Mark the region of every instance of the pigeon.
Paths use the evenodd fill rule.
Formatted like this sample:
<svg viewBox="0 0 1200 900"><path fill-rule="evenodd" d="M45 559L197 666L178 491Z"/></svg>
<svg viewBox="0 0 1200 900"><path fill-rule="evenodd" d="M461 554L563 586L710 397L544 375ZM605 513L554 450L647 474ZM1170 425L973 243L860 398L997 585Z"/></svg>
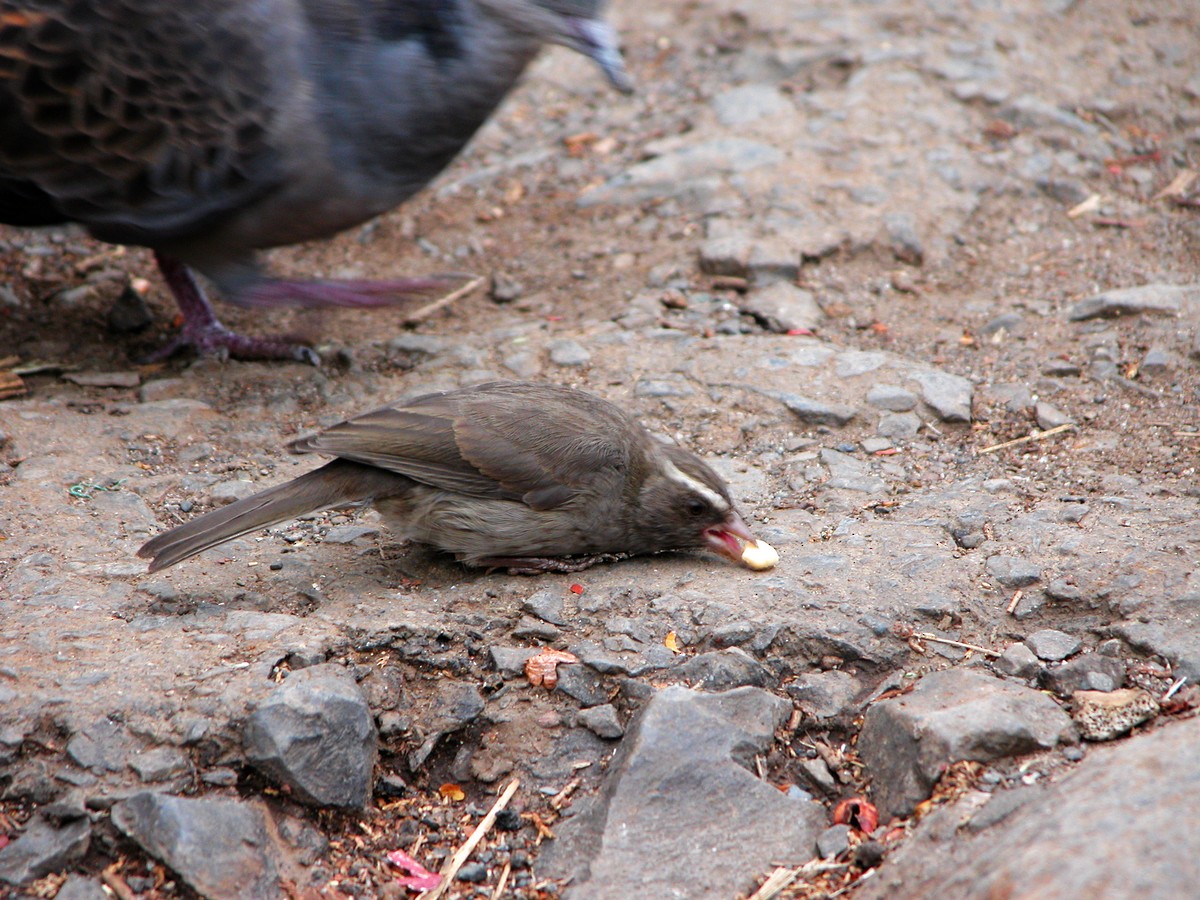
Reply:
<svg viewBox="0 0 1200 900"><path fill-rule="evenodd" d="M210 0L197 6L153 0L0 0L0 222L20 227L80 222L99 240L150 247L184 318L180 334L152 357L163 360L181 348L238 358L318 360L310 349L285 340L241 336L221 324L194 273L208 278L228 301L244 307L377 307L427 297L462 283L446 276L385 281L284 280L269 278L255 263L255 251L331 236L401 204L442 172L505 97L544 43L566 46L594 59L617 90L632 90L612 29L601 17L601 0Z"/></svg>
<svg viewBox="0 0 1200 900"><path fill-rule="evenodd" d="M415 397L355 417L293 444L293 450L331 455L335 459L293 480L212 511L149 540L138 552L155 572L236 537L328 507L372 503L396 535L450 553L466 565L523 574L578 571L603 560L670 550L709 550L738 562L755 541L720 477L692 451L658 440L620 407L578 389L543 383L501 381Z"/></svg>

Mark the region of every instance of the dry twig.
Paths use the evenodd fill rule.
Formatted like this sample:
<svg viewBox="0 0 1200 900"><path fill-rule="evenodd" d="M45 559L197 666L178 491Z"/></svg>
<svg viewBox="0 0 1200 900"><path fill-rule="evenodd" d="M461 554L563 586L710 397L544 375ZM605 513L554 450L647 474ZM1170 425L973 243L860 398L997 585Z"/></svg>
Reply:
<svg viewBox="0 0 1200 900"><path fill-rule="evenodd" d="M928 633L915 632L912 637L917 639L956 647L968 650L976 651L991 657L998 657L1002 655L1000 652L979 646L941 637Z"/></svg>
<svg viewBox="0 0 1200 900"><path fill-rule="evenodd" d="M511 872L511 861L506 861L496 886L492 894L491 900L499 900L502 896Z"/></svg>
<svg viewBox="0 0 1200 900"><path fill-rule="evenodd" d="M466 841L441 870L442 883L427 895L428 900L439 900L450 886L455 876L477 846L491 828L498 813L506 807L519 786L519 779L514 779L503 792Z"/></svg>
<svg viewBox="0 0 1200 900"><path fill-rule="evenodd" d="M103 870L101 874L101 879L113 892L121 900L137 900L135 893L117 870L124 865L124 859L120 859Z"/></svg>
<svg viewBox="0 0 1200 900"><path fill-rule="evenodd" d="M1074 423L1066 423L1043 431L1033 433L1029 435L983 448L978 451L980 455L1002 449L1031 442L1040 441L1075 428Z"/></svg>
<svg viewBox="0 0 1200 900"><path fill-rule="evenodd" d="M416 324L428 318L436 312L463 297L471 293L483 284L485 279L481 276L477 276L464 285L444 296L414 311L405 317L403 321L406 325Z"/></svg>
<svg viewBox="0 0 1200 900"><path fill-rule="evenodd" d="M1014 614L1023 595L1023 591L1017 588L1006 608L1006 613L1011 615Z"/></svg>

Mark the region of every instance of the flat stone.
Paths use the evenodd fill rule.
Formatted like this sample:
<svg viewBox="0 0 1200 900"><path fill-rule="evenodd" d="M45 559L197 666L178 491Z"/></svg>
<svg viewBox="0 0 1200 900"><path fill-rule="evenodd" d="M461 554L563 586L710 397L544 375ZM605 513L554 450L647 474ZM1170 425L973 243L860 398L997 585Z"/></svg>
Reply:
<svg viewBox="0 0 1200 900"><path fill-rule="evenodd" d="M251 481L236 478L214 484L209 490L208 497L213 504L219 506L227 505L253 495L261 490L261 486Z"/></svg>
<svg viewBox="0 0 1200 900"><path fill-rule="evenodd" d="M853 407L843 404L827 403L789 392L763 391L762 393L779 401L802 421L809 425L845 426L857 415L857 410Z"/></svg>
<svg viewBox="0 0 1200 900"><path fill-rule="evenodd" d="M499 673L507 677L519 676L523 674L525 662L539 652L536 648L491 646L488 650L492 665Z"/></svg>
<svg viewBox="0 0 1200 900"><path fill-rule="evenodd" d="M692 396L696 391L687 381L680 377L658 378L644 377L638 379L634 389L635 396L653 398L667 398Z"/></svg>
<svg viewBox="0 0 1200 900"><path fill-rule="evenodd" d="M137 372L129 371L111 371L108 372L67 373L62 376L64 380L81 386L94 387L134 388L140 386L141 378Z"/></svg>
<svg viewBox="0 0 1200 900"><path fill-rule="evenodd" d="M579 714L579 722L591 732L602 738L612 740L618 739L624 735L625 729L621 724L615 707L611 704L605 704L582 710Z"/></svg>
<svg viewBox="0 0 1200 900"><path fill-rule="evenodd" d="M1035 415L1039 428L1047 430L1069 424L1073 424L1073 419L1067 414L1052 404L1039 400L1035 405Z"/></svg>
<svg viewBox="0 0 1200 900"><path fill-rule="evenodd" d="M191 772L191 763L187 755L175 748L163 746L154 748L135 754L129 760L129 764L143 782L155 782Z"/></svg>
<svg viewBox="0 0 1200 900"><path fill-rule="evenodd" d="M555 690L575 699L581 706L590 707L605 704L609 696L603 681L592 668L584 665L558 666L558 681Z"/></svg>
<svg viewBox="0 0 1200 900"><path fill-rule="evenodd" d="M867 711L859 741L860 752L872 779L875 800L883 821L894 815L906 816L926 797L947 764L963 760L988 761L1050 748L1075 739L1075 730L1068 715L1049 697L1038 691L967 669L953 669L927 674L908 694L873 704Z"/></svg>
<svg viewBox="0 0 1200 900"><path fill-rule="evenodd" d="M1174 366L1175 360L1171 353L1162 347L1152 346L1143 357L1139 366L1139 372L1145 375L1157 375L1165 373Z"/></svg>
<svg viewBox="0 0 1200 900"><path fill-rule="evenodd" d="M920 385L924 402L931 407L942 421L951 422L970 422L973 391L972 383L964 377L942 372L929 372L914 374L913 379Z"/></svg>
<svg viewBox="0 0 1200 900"><path fill-rule="evenodd" d="M1119 659L1094 653L1080 656L1062 665L1044 670L1041 676L1042 684L1062 697L1068 697L1078 691L1112 691L1123 686L1125 682L1125 666Z"/></svg>
<svg viewBox="0 0 1200 900"><path fill-rule="evenodd" d="M349 544L364 538L374 538L380 534L380 529L374 526L354 525L338 525L330 528L322 537L323 543L340 544Z"/></svg>
<svg viewBox="0 0 1200 900"><path fill-rule="evenodd" d="M839 824L828 827L818 835L816 843L818 854L822 859L832 859L847 851L849 847L850 826L845 824Z"/></svg>
<svg viewBox="0 0 1200 900"><path fill-rule="evenodd" d="M1024 643L1015 643L1006 648L1001 655L993 664L995 669L1002 674L1025 679L1031 678L1037 674L1040 668L1038 658L1030 648Z"/></svg>
<svg viewBox="0 0 1200 900"><path fill-rule="evenodd" d="M805 714L820 720L826 720L851 717L858 712L859 707L855 700L864 687L854 675L838 670L833 671L802 674L786 686L787 693Z"/></svg>
<svg viewBox="0 0 1200 900"><path fill-rule="evenodd" d="M753 244L749 235L737 234L710 238L701 245L699 261L701 271L709 274L739 277L747 277L749 273L749 261Z"/></svg>
<svg viewBox="0 0 1200 900"><path fill-rule="evenodd" d="M987 322L980 330L981 334L988 337L993 337L1005 334L1011 334L1016 332L1024 321L1020 313L1010 311L999 315Z"/></svg>
<svg viewBox="0 0 1200 900"><path fill-rule="evenodd" d="M162 862L200 895L213 898L247 898L253 900L278 897L280 873L263 810L257 805L229 799L191 799L147 792L135 795L113 806L111 817L114 824L146 852Z"/></svg>
<svg viewBox="0 0 1200 900"><path fill-rule="evenodd" d="M659 690L633 722L605 776L598 795L576 804L574 815L556 828L557 840L546 845L536 864L538 877L573 878L572 900L607 900L619 897L728 897L752 891L758 879L777 864L794 866L811 858L815 839L825 824L825 809L810 799L790 797L753 775L753 758L773 745L775 729L788 720L791 704L755 687L708 695L677 686Z"/></svg>
<svg viewBox="0 0 1200 900"><path fill-rule="evenodd" d="M49 874L67 869L86 854L91 838L90 821L84 816L57 826L40 815L36 815L27 822L23 831L17 838L0 849L0 881L13 885L23 885Z"/></svg>
<svg viewBox="0 0 1200 900"><path fill-rule="evenodd" d="M1046 586L1045 593L1051 598L1063 601L1077 601L1082 599L1083 594L1079 587L1072 583L1060 578L1052 581Z"/></svg>
<svg viewBox="0 0 1200 900"><path fill-rule="evenodd" d="M866 401L872 406L894 412L903 412L911 410L916 406L918 399L916 395L904 388L894 385L881 384L871 387L866 396Z"/></svg>
<svg viewBox="0 0 1200 900"><path fill-rule="evenodd" d="M732 688L746 686L763 687L769 682L769 676L762 664L738 647L731 647L726 649L699 654L671 671L673 676L684 681L691 687L709 691L724 691Z"/></svg>
<svg viewBox="0 0 1200 900"><path fill-rule="evenodd" d="M1061 661L1078 652L1082 646L1082 642L1076 637L1054 629L1043 629L1027 636L1024 642L1039 659L1046 661Z"/></svg>
<svg viewBox="0 0 1200 900"><path fill-rule="evenodd" d="M1179 315L1186 302L1200 297L1200 287L1162 284L1150 284L1142 286L1110 290L1078 302L1069 310L1068 317L1070 321L1080 321L1094 318L1149 314L1154 315Z"/></svg>
<svg viewBox="0 0 1200 900"><path fill-rule="evenodd" d="M820 793L830 797L836 796L840 788L840 784L834 776L826 762L818 757L813 759L804 759L800 761L800 773L814 789Z"/></svg>
<svg viewBox="0 0 1200 900"><path fill-rule="evenodd" d="M98 880L81 876L76 874L70 874L55 895L54 900L110 900L110 896Z"/></svg>
<svg viewBox="0 0 1200 900"><path fill-rule="evenodd" d="M877 434L890 440L902 441L916 437L922 424L921 419L915 413L909 412L893 413L882 416L876 428Z"/></svg>
<svg viewBox="0 0 1200 900"><path fill-rule="evenodd" d="M298 800L320 806L363 808L370 800L377 749L377 738L373 717L360 688L341 666L322 664L292 672L248 717L243 736L247 758L268 777L291 788Z"/></svg>
<svg viewBox="0 0 1200 900"><path fill-rule="evenodd" d="M923 900L936 897L1066 898L1070 897L1177 898L1194 896L1200 879L1200 829L1179 827L1179 814L1200 804L1200 718L1173 722L1137 738L1093 749L1073 771L1032 794L987 830L962 829L966 800L926 817L906 843L855 896L857 900Z"/></svg>
<svg viewBox="0 0 1200 900"><path fill-rule="evenodd" d="M128 764L128 760L136 751L136 747L126 729L109 719L105 718L94 721L72 737L66 747L68 756L79 765L98 774L123 771Z"/></svg>
<svg viewBox="0 0 1200 900"><path fill-rule="evenodd" d="M522 610L548 623L559 626L565 626L569 624L565 613L565 598L561 590L544 589L537 591L522 601L521 606Z"/></svg>
<svg viewBox="0 0 1200 900"><path fill-rule="evenodd" d="M799 329L814 330L820 325L824 315L813 294L785 281L777 281L763 288L754 290L745 295L738 301L739 309L763 322L770 330L781 333Z"/></svg>
<svg viewBox="0 0 1200 900"><path fill-rule="evenodd" d="M1037 583L1041 577L1041 569L1033 562L1015 557L1003 555L996 555L988 558L986 565L987 573L1002 585L1008 588L1022 588Z"/></svg>
<svg viewBox="0 0 1200 900"><path fill-rule="evenodd" d="M591 360L591 354L577 341L570 339L557 339L550 341L547 345L550 361L556 365L567 367L578 367L587 365Z"/></svg>
<svg viewBox="0 0 1200 900"><path fill-rule="evenodd" d="M752 248L748 266L750 276L757 284L765 284L771 282L793 282L798 278L801 262L800 253L794 246L780 236L769 236L755 241ZM792 283L788 287L796 287Z"/></svg>

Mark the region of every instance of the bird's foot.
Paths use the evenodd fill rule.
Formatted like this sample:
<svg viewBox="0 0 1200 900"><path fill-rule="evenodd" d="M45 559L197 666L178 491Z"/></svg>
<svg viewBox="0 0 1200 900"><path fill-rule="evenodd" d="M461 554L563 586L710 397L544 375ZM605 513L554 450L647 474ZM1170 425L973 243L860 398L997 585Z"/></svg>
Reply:
<svg viewBox="0 0 1200 900"><path fill-rule="evenodd" d="M320 366L320 358L314 350L302 344L283 338L268 338L250 337L236 333L215 320L196 322L186 320L180 332L164 346L141 358L138 362L145 363L162 362L184 349L191 348L199 356L214 356L222 359L257 360L293 360L316 366Z"/></svg>
<svg viewBox="0 0 1200 900"><path fill-rule="evenodd" d="M332 307L355 308L375 308L401 305L424 301L442 305L483 283L480 277L462 274L448 274L427 277L377 281L341 280L265 280L228 298L233 302L245 307L298 307L313 308Z"/></svg>
<svg viewBox="0 0 1200 900"><path fill-rule="evenodd" d="M490 572L504 568L509 575L537 575L547 573L569 574L579 572L601 563L614 562L629 558L634 554L622 553L613 554L609 553L586 556L548 558L534 557L488 557L472 561L472 565L485 568Z"/></svg>
<svg viewBox="0 0 1200 900"><path fill-rule="evenodd" d="M203 290L187 267L175 258L156 251L155 256L165 281L175 297L183 318L183 325L179 333L163 347L138 361L151 363L164 361L182 349L193 348L198 355L247 360L293 360L319 366L320 358L312 349L295 341L282 338L252 338L233 332L220 322Z"/></svg>

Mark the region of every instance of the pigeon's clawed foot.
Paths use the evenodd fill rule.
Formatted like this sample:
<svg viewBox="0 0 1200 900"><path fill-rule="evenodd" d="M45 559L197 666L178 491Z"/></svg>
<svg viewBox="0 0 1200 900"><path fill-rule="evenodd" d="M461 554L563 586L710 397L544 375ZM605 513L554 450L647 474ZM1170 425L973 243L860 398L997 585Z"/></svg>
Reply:
<svg viewBox="0 0 1200 900"><path fill-rule="evenodd" d="M629 558L634 554L627 553L609 553L586 556L544 558L540 557L489 557L473 561L472 565L485 568L490 572L499 569L505 569L508 575L538 575L548 573L570 574L580 572L599 564L618 561Z"/></svg>
<svg viewBox="0 0 1200 900"><path fill-rule="evenodd" d="M312 349L297 342L281 338L259 338L242 335L232 331L220 322L208 299L190 271L184 264L172 257L156 253L156 259L166 282L175 297L184 320L181 331L164 346L141 359L145 363L161 362L183 349L191 348L200 356L214 356L244 360L292 360L320 366L320 357Z"/></svg>
<svg viewBox="0 0 1200 900"><path fill-rule="evenodd" d="M183 350L191 348L199 356L214 356L221 359L256 360L292 360L320 367L320 356L313 350L305 345L280 338L251 337L234 332L214 318L211 322L198 322L186 319L180 332L164 346L140 358L140 363L151 363L162 362Z"/></svg>

